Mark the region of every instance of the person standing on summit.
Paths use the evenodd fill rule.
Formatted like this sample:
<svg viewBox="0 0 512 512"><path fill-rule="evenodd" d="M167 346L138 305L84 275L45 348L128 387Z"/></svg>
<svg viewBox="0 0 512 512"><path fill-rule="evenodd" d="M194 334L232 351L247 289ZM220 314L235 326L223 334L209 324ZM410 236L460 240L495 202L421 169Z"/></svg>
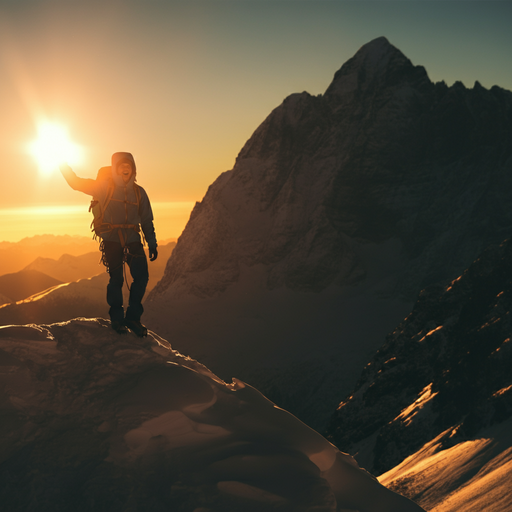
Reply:
<svg viewBox="0 0 512 512"><path fill-rule="evenodd" d="M147 336L147 330L140 320L143 310L142 303L149 277L148 264L140 235L140 227L149 246L150 262L158 257L156 237L153 222L153 214L148 196L144 189L136 183L136 166L132 153L118 152L112 155L112 166L100 169L97 180L79 178L67 164L61 164L60 169L65 179L72 189L91 195L94 199L90 206L98 205L100 213L95 215L94 230L102 240L100 247L110 278L107 288L107 302L110 307L111 326L118 333L126 333L129 329L140 337ZM123 262L128 264L133 280L130 290L129 303L125 317L123 305Z"/></svg>

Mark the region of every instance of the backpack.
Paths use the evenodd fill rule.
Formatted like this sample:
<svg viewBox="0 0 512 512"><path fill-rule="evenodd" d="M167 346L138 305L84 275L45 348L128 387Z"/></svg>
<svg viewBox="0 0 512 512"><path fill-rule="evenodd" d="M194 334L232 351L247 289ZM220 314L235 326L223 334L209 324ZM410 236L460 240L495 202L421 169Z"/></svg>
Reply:
<svg viewBox="0 0 512 512"><path fill-rule="evenodd" d="M133 229L138 232L140 231L139 225L129 224L124 224L120 225L107 223L103 222L105 211L112 198L115 188L115 184L112 177L111 170L111 166L99 168L97 175L96 181L108 181L107 193L103 202L94 197L91 201L88 211L93 213L93 219L91 223L91 229L94 233L93 238L101 238L104 233L112 231L114 229L119 229L120 241L124 247L124 238L120 229L126 228ZM140 188L136 183L133 184L137 202L136 204L140 215L140 201L141 197Z"/></svg>

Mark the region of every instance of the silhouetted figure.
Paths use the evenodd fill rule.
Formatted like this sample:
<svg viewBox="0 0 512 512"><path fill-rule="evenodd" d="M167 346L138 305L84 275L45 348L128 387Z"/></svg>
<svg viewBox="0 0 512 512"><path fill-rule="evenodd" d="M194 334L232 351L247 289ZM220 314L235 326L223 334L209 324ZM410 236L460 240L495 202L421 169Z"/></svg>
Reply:
<svg viewBox="0 0 512 512"><path fill-rule="evenodd" d="M149 199L145 190L136 183L136 167L132 154L124 152L113 153L111 168L101 168L96 180L79 178L67 164L60 165L60 169L68 184L74 189L93 196L92 208L94 213L94 231L102 240L100 247L103 253L103 259L110 276L107 292L107 299L112 328L119 333L126 333L128 328L141 337L147 335L147 329L139 322L143 311L142 301L149 278L148 265L140 235L140 227L149 246L150 262L157 258L157 244L153 221L153 215ZM124 280L123 267L124 261L128 264L133 280L130 290L128 309L124 315L122 288Z"/></svg>

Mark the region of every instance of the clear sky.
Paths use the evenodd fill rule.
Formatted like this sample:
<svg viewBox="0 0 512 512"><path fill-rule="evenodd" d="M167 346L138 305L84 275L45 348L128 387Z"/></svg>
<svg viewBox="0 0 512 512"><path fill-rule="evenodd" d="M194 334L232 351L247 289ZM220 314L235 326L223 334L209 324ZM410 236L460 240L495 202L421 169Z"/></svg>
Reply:
<svg viewBox="0 0 512 512"><path fill-rule="evenodd" d="M512 1L502 0L180 0L0 0L0 153L2 185L0 240L13 240L43 232L88 235L87 196L70 190L59 173L43 176L27 150L27 144L37 137L37 123L44 119L65 124L72 139L83 147L83 161L73 168L81 177L94 177L98 168L109 163L113 151L132 151L137 162L139 183L146 189L155 207L157 233L162 238L179 236L194 202L202 199L208 187L222 171L231 169L239 150L266 116L292 92L323 93L342 64L366 42L383 35L416 64L424 65L432 81L444 80L450 85L458 79L471 88L477 79L485 88L496 84L512 91ZM55 210L39 209L51 205Z"/></svg>

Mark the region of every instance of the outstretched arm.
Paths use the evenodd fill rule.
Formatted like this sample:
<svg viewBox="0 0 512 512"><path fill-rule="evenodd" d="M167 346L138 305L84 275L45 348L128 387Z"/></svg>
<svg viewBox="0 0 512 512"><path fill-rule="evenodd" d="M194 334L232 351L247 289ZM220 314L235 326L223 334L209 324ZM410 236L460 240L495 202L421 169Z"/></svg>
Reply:
<svg viewBox="0 0 512 512"><path fill-rule="evenodd" d="M97 181L90 179L86 179L78 177L70 167L66 164L61 164L59 168L62 174L69 185L73 189L93 196L97 195L98 190Z"/></svg>

